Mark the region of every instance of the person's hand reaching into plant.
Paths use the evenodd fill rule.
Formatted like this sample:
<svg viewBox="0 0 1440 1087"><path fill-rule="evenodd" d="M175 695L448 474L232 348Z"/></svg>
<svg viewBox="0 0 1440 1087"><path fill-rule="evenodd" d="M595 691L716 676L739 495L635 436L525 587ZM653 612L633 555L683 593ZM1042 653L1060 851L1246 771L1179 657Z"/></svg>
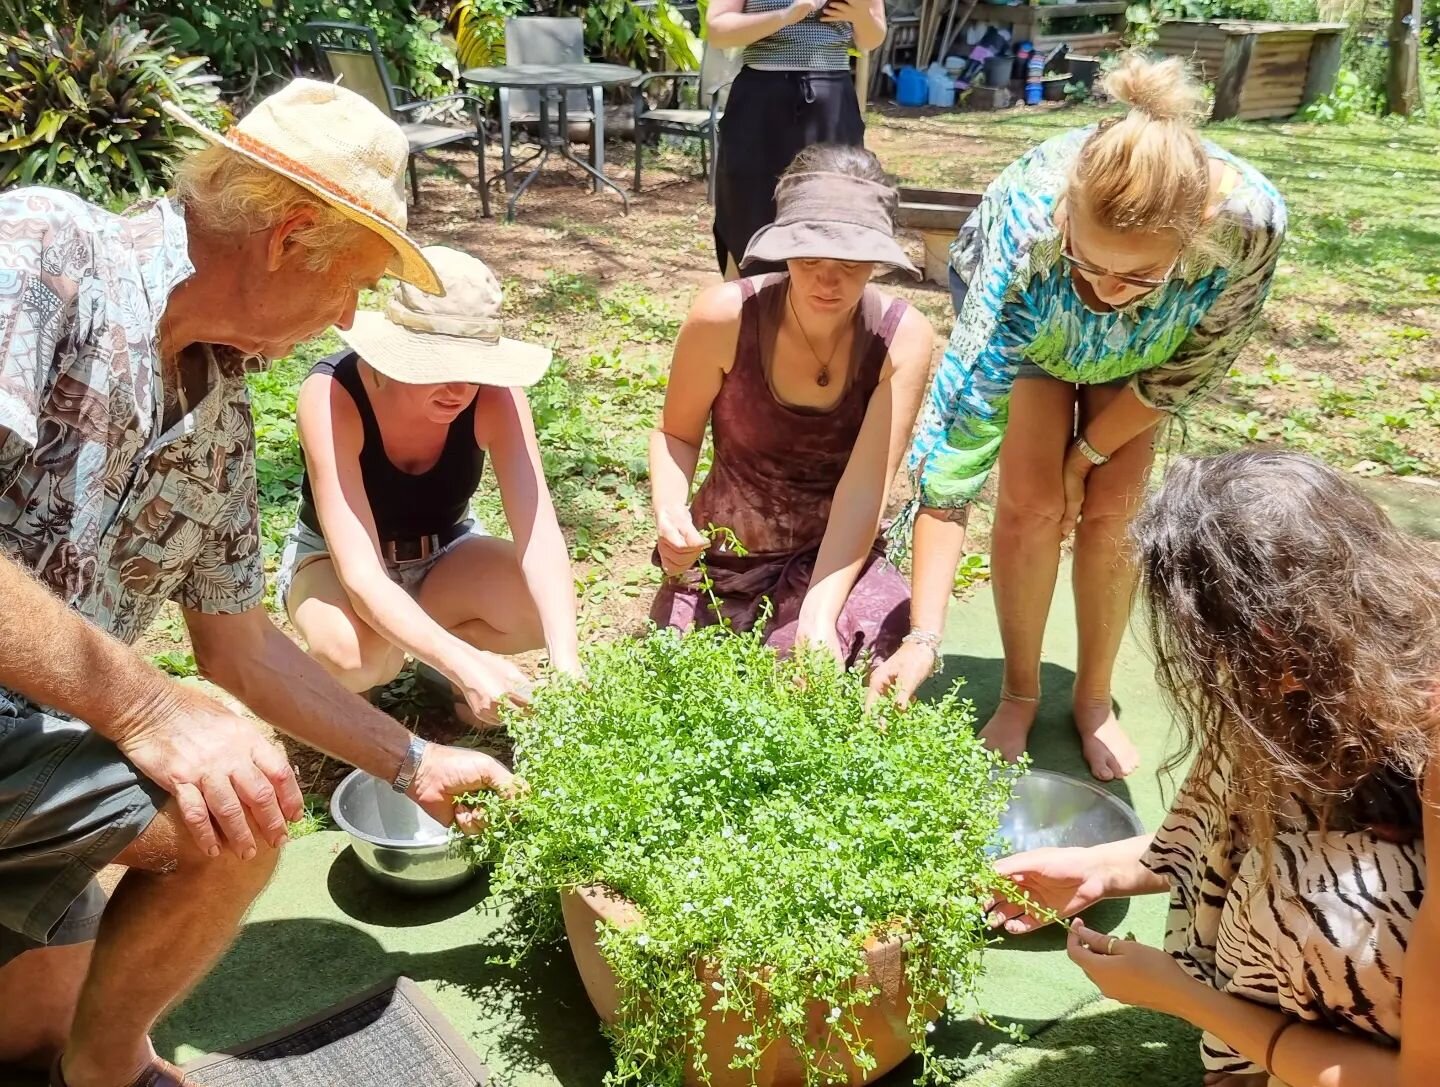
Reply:
<svg viewBox="0 0 1440 1087"><path fill-rule="evenodd" d="M795 636L795 645L797 650L807 646L812 650L830 654L843 671L847 666L846 656L836 629L836 621L827 615L814 614L802 605Z"/></svg>
<svg viewBox="0 0 1440 1087"><path fill-rule="evenodd" d="M689 509L683 506L672 506L659 509L655 517L658 537L657 547L663 572L668 576L677 576L695 565L710 543L709 538L695 527Z"/></svg>
<svg viewBox="0 0 1440 1087"><path fill-rule="evenodd" d="M453 825L463 833L474 834L483 830L483 819L472 809L456 802L459 797L484 791L511 793L516 787L514 776L501 762L482 752L430 743L425 749L408 795L432 817L445 826Z"/></svg>
<svg viewBox="0 0 1440 1087"><path fill-rule="evenodd" d="M902 707L910 702L919 686L935 672L938 649L924 642L906 641L889 657L874 667L870 678L866 706L871 707L883 696L888 694Z"/></svg>
<svg viewBox="0 0 1440 1087"><path fill-rule="evenodd" d="M471 712L484 724L500 725L500 709L504 703L522 707L529 705L531 681L513 662L498 654L471 649L447 668L447 673Z"/></svg>
<svg viewBox="0 0 1440 1087"><path fill-rule="evenodd" d="M1071 918L1107 896L1107 868L1092 848L1038 848L1004 858L995 864L996 873L1012 881L1034 905L1061 918ZM1028 934L1049 923L1055 918L1035 916L1025 901L1014 902L998 895L987 907L991 928L1003 927L1008 934Z"/></svg>

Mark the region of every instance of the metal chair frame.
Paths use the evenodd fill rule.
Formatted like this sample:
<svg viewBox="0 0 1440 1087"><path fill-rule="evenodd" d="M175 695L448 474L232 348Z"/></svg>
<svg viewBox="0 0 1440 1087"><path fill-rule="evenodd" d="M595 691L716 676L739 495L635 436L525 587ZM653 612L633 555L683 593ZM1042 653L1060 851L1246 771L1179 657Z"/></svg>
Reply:
<svg viewBox="0 0 1440 1087"><path fill-rule="evenodd" d="M635 157L634 191L641 191L642 160L646 136L653 132L701 139L702 175L707 179L707 200L713 204L716 196L716 167L719 151L719 125L731 87L741 65L707 44L699 72L668 71L648 74L633 84ZM701 109L708 111L708 118L698 122L651 116L652 108L645 94L646 88L662 80L671 80L669 101L678 101L680 89L688 84L696 85ZM707 89L707 76L718 81Z"/></svg>
<svg viewBox="0 0 1440 1087"><path fill-rule="evenodd" d="M477 158L480 197L483 217L491 217L489 194L485 181L486 136L483 117L484 103L479 97L466 94L452 94L430 99L419 98L392 80L376 32L366 25L337 21L317 21L306 24L307 39L322 67L334 79L337 75L331 61L331 54L370 55L386 102L374 102L380 108L386 108L405 133L409 147L407 170L414 205L421 206L416 158L427 151L466 142L473 143ZM426 116L426 111L442 106L454 111L461 104L468 108L473 130L467 131L439 124ZM426 127L447 130L426 133Z"/></svg>

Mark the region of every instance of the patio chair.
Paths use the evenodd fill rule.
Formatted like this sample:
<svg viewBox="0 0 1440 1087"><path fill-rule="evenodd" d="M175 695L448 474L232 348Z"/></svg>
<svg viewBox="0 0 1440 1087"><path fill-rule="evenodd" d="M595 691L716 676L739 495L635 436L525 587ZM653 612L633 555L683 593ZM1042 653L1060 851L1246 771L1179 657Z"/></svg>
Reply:
<svg viewBox="0 0 1440 1087"><path fill-rule="evenodd" d="M306 24L307 37L322 70L342 85L366 98L397 121L409 144L408 173L413 201L417 207L421 204L416 157L428 150L468 142L474 146L478 162L478 180L483 216L491 217L488 188L485 183L485 137L482 100L472 95L456 94L422 100L393 83L375 31L361 24L319 21ZM468 125L456 123L465 116L460 107L468 109Z"/></svg>
<svg viewBox="0 0 1440 1087"><path fill-rule="evenodd" d="M730 88L743 63L741 51L735 50L733 55L707 44L704 50L700 72L664 72L647 75L634 84L635 169L634 190L640 192L644 142L650 134L667 134L701 139L702 174L707 180L707 199L713 204L715 199L715 162L718 151L719 123L723 115ZM645 89L662 79L671 81L667 107L651 108ZM697 104L693 109L681 105L681 89L688 84L698 84Z"/></svg>
<svg viewBox="0 0 1440 1087"><path fill-rule="evenodd" d="M577 18L537 17L525 16L505 20L506 64L572 64L585 62L583 21ZM502 171L509 182L512 163L512 128L519 125L537 125L540 119L540 92L535 90L502 88L498 92L502 153ZM602 87L588 91L576 89L566 93L567 122L588 122L592 149L591 164L600 173L604 173L604 116ZM553 110L550 123L559 124ZM568 132L561 136L568 139Z"/></svg>

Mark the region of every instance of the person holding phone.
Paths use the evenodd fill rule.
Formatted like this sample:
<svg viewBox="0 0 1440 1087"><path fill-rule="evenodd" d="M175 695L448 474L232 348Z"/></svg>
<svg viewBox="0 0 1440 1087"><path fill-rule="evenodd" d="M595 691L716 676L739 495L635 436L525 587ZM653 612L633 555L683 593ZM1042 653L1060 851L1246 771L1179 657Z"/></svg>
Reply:
<svg viewBox="0 0 1440 1087"><path fill-rule="evenodd" d="M779 178L802 148L815 144L864 146L864 124L850 69L851 49L867 52L881 45L887 33L884 0L711 0L706 19L707 42L712 48L744 49L744 65L731 90L720 129L714 233L718 266L727 279L739 278L739 262L755 233L776 219L775 188ZM783 263L753 261L745 267L748 274L786 271Z"/></svg>

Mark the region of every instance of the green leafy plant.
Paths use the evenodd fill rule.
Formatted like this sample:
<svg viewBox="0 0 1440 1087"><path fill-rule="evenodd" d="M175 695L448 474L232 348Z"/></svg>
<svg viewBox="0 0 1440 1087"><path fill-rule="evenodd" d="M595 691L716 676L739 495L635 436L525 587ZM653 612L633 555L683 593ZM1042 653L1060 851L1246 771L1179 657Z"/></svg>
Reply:
<svg viewBox="0 0 1440 1087"><path fill-rule="evenodd" d="M316 21L335 20L362 23L374 29L392 73L400 85L419 96L432 97L453 86L457 69L453 52L440 36L441 21L423 12L410 0L267 0L130 0L129 9L148 23L163 25L181 47L209 55L229 94L244 102L271 90L294 75L306 36L305 24Z"/></svg>
<svg viewBox="0 0 1440 1087"><path fill-rule="evenodd" d="M498 65L505 63L505 21L525 10L524 0L456 0L450 11L445 28L455 37L457 58L463 68Z"/></svg>
<svg viewBox="0 0 1440 1087"><path fill-rule="evenodd" d="M756 1068L767 1047L783 1039L796 1047L814 1083L826 1056L806 1042L807 1007L819 1000L831 1006L836 1037L857 1038L857 1011L874 993L860 985L867 940L884 935L902 939L911 1001L908 1026L923 1053L933 1011L946 997L973 1004L987 932L982 905L999 880L987 859L1016 771L980 745L972 729L974 708L954 689L938 703L864 710L865 684L859 672L843 672L826 654L804 653L782 660L753 632L735 635L713 625L681 634L667 629L587 653L587 683L558 677L538 690L530 712L509 719L518 776L530 786L512 798L467 797L487 813L490 830L474 847L478 857L499 856L491 888L516 904L512 924L527 939L558 932L557 890L600 885L637 905L644 919L637 927L605 929L599 948L620 982L619 1018L613 1034L616 1063L608 1081L674 1087L701 1052L706 1002L750 1019L754 1029L737 1044L732 1067ZM756 985L763 985L766 1011L757 1015Z"/></svg>
<svg viewBox="0 0 1440 1087"><path fill-rule="evenodd" d="M1351 123L1364 114L1378 112L1379 103L1373 90L1363 85L1358 74L1349 68L1342 68L1338 74L1333 92L1315 100L1302 111L1299 119L1319 123Z"/></svg>
<svg viewBox="0 0 1440 1087"><path fill-rule="evenodd" d="M631 0L601 0L597 3L555 3L555 14L576 15L584 18L586 48L605 59L634 66L643 70L667 69L691 71L699 68L702 48L700 40L675 6L665 1L641 6Z"/></svg>
<svg viewBox="0 0 1440 1087"><path fill-rule="evenodd" d="M0 187L38 183L68 188L97 201L154 193L167 187L174 163L200 139L164 112L162 104L170 101L212 124L222 120L215 90L203 71L205 58L181 56L161 35L151 34L122 18L94 30L82 17L69 24L45 24L37 29L0 34L0 49L7 57L0 69Z"/></svg>

